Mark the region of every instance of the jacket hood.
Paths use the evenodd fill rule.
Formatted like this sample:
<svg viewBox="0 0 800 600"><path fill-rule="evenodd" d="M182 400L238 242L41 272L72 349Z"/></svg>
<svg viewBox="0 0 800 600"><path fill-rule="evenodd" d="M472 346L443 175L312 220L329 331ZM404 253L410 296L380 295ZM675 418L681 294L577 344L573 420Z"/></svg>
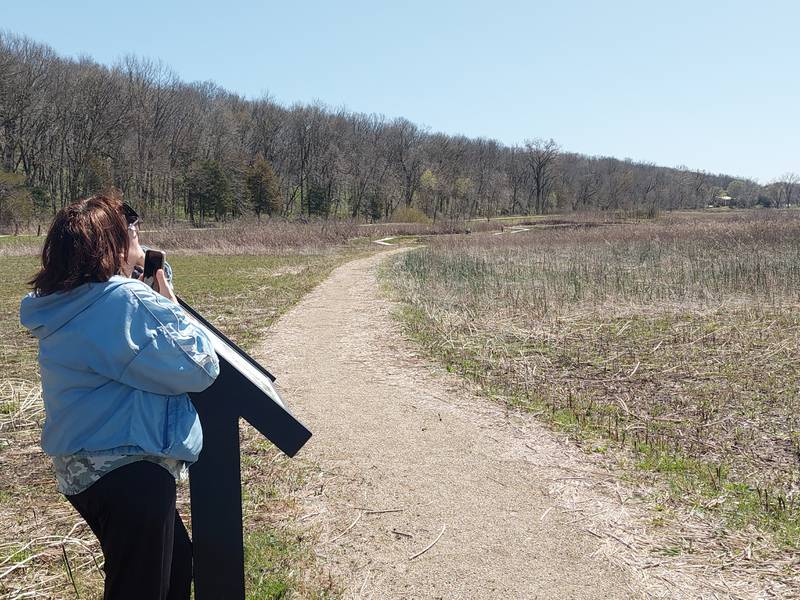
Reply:
<svg viewBox="0 0 800 600"><path fill-rule="evenodd" d="M98 282L86 283L66 292L58 292L42 296L38 296L31 292L22 299L20 307L20 322L25 327L37 338L44 339L62 327L103 296L115 288L135 280L120 276L114 276L105 282Z"/></svg>

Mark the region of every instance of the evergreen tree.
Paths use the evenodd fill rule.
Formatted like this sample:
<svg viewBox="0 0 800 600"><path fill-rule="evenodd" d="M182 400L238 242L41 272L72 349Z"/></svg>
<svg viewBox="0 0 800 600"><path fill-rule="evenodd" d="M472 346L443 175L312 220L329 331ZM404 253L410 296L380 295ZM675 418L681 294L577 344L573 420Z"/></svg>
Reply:
<svg viewBox="0 0 800 600"><path fill-rule="evenodd" d="M370 222L375 222L380 220L383 215L384 209L384 203L380 195L375 192L373 192L367 195L367 202L365 206L365 215Z"/></svg>
<svg viewBox="0 0 800 600"><path fill-rule="evenodd" d="M221 165L217 161L209 160L202 160L194 164L187 175L185 182L187 198L187 210L193 222L195 222L195 212L199 213L199 226L203 226L206 214L212 211L217 220L225 217L232 205L229 181Z"/></svg>
<svg viewBox="0 0 800 600"><path fill-rule="evenodd" d="M251 205L260 220L263 211L271 216L281 211L281 201L278 180L270 163L259 154L252 165L247 169L246 186Z"/></svg>
<svg viewBox="0 0 800 600"><path fill-rule="evenodd" d="M327 216L330 208L330 202L325 188L318 184L312 182L307 194L308 212L309 216L313 215L320 216Z"/></svg>

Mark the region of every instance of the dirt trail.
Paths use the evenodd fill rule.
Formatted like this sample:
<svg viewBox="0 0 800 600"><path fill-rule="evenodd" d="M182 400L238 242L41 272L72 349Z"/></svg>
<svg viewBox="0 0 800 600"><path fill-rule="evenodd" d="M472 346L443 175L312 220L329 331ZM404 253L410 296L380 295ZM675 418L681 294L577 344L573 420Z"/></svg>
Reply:
<svg viewBox="0 0 800 600"><path fill-rule="evenodd" d="M345 264L275 325L258 354L277 375L294 412L308 424L315 435L301 454L320 466L321 480L308 488L302 523L321 530L320 560L345 583L349 598L499 598L641 598L640 584L607 551L608 543L587 531L592 522L570 507L595 502L602 511L617 500L586 496L586 465L575 452L530 418L506 414L501 408L470 393L463 383L419 357L391 317L392 306L379 293L374 270L387 253ZM420 557L409 559L437 539L444 528L439 541Z"/></svg>

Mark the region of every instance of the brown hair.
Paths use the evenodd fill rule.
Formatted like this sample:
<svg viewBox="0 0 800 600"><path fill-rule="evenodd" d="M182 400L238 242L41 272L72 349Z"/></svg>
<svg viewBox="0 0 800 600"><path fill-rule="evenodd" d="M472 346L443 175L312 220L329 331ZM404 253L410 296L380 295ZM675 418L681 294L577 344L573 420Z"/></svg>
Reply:
<svg viewBox="0 0 800 600"><path fill-rule="evenodd" d="M86 282L102 282L119 273L128 255L128 229L121 201L104 195L96 195L72 203L58 212L48 232L42 251L42 267L29 283L37 295L45 295L55 292L68 291Z"/></svg>

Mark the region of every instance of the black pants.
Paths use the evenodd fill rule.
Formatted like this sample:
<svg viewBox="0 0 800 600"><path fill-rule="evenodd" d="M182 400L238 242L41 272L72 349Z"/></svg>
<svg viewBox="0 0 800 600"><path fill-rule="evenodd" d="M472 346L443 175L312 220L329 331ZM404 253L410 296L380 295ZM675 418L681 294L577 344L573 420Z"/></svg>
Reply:
<svg viewBox="0 0 800 600"><path fill-rule="evenodd" d="M192 546L187 532L176 509L176 485L173 476L164 468L154 463L142 460L116 469L105 475L81 493L67 497L99 539L105 560L105 583L104 600L189 600L192 575Z"/></svg>

